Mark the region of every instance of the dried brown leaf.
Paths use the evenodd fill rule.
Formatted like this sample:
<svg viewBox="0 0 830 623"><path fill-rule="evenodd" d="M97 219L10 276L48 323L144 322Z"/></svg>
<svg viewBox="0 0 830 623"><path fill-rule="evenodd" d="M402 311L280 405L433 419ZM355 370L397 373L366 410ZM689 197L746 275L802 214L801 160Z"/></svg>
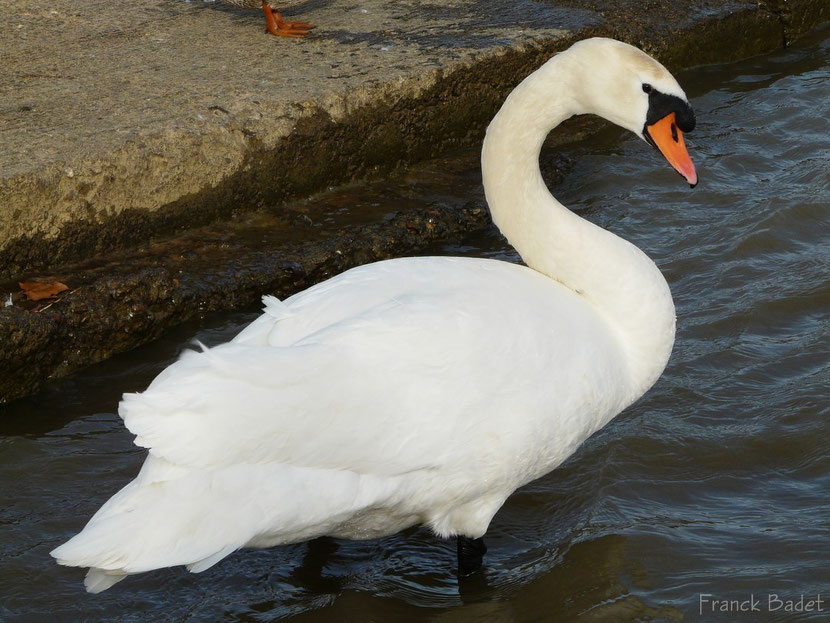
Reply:
<svg viewBox="0 0 830 623"><path fill-rule="evenodd" d="M61 292L68 290L68 286L60 282L54 281L52 282L31 281L27 282L19 282L19 285L26 295L29 300L33 301L37 301L54 297Z"/></svg>

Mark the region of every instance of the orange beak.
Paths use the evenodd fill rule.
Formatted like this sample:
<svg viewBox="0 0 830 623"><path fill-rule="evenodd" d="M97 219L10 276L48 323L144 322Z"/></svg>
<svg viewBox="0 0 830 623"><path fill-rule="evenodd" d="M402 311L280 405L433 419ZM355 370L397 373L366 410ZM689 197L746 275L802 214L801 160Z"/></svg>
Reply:
<svg viewBox="0 0 830 623"><path fill-rule="evenodd" d="M652 125L646 126L644 130L644 135L647 140L660 151L673 168L685 178L692 188L699 182L694 165L686 148L682 131L677 127L674 111Z"/></svg>

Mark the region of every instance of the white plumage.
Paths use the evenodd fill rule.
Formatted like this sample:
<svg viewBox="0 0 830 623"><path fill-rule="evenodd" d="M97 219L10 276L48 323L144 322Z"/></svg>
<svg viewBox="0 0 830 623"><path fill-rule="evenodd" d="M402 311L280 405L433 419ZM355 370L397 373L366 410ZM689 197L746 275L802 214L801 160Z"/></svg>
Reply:
<svg viewBox="0 0 830 623"><path fill-rule="evenodd" d="M125 395L118 412L149 455L139 475L100 509L80 534L52 552L61 564L90 567L86 585L91 592L104 590L126 575L178 564L201 572L238 548L271 546L325 535L369 539L421 523L443 536L481 537L501 504L516 488L556 468L586 438L648 389L665 366L674 337L674 313L667 285L653 263L635 247L569 213L545 190L538 168L538 151L548 130L572 113L572 100L589 112L608 86L601 76L562 93L581 63L600 62L624 75L639 71L668 92L683 93L663 67L632 47L608 40L588 40L557 56L515 90L489 128L483 155L485 186L494 219L532 268L492 260L431 257L390 260L356 268L282 301L265 296L265 313L229 343L199 352L191 351L161 373L143 393ZM629 113L642 127L640 104Z"/></svg>

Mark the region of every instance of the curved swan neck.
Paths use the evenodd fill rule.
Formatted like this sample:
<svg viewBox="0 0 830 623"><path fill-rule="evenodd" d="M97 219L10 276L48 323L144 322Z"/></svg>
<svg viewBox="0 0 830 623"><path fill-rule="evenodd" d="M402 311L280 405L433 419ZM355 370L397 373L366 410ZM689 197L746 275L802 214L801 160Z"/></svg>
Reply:
<svg viewBox="0 0 830 623"><path fill-rule="evenodd" d="M566 52L555 57L523 81L511 94L488 128L482 152L482 171L486 197L494 221L528 266L562 283L582 296L605 317L624 347L630 365L633 401L656 381L667 363L674 339L675 323L674 308L667 283L654 263L635 246L575 215L559 203L547 189L539 168L539 154L547 134L564 120L576 114L600 112L591 102L595 94L587 93L580 67Z"/></svg>

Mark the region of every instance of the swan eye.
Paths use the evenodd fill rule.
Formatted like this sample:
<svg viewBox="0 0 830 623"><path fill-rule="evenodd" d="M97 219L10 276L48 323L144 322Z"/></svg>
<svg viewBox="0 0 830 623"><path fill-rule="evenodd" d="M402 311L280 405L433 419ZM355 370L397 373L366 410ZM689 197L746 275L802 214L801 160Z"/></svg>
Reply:
<svg viewBox="0 0 830 623"><path fill-rule="evenodd" d="M652 92L653 88L650 84L646 83L642 84L642 89L645 93L649 94Z"/></svg>

